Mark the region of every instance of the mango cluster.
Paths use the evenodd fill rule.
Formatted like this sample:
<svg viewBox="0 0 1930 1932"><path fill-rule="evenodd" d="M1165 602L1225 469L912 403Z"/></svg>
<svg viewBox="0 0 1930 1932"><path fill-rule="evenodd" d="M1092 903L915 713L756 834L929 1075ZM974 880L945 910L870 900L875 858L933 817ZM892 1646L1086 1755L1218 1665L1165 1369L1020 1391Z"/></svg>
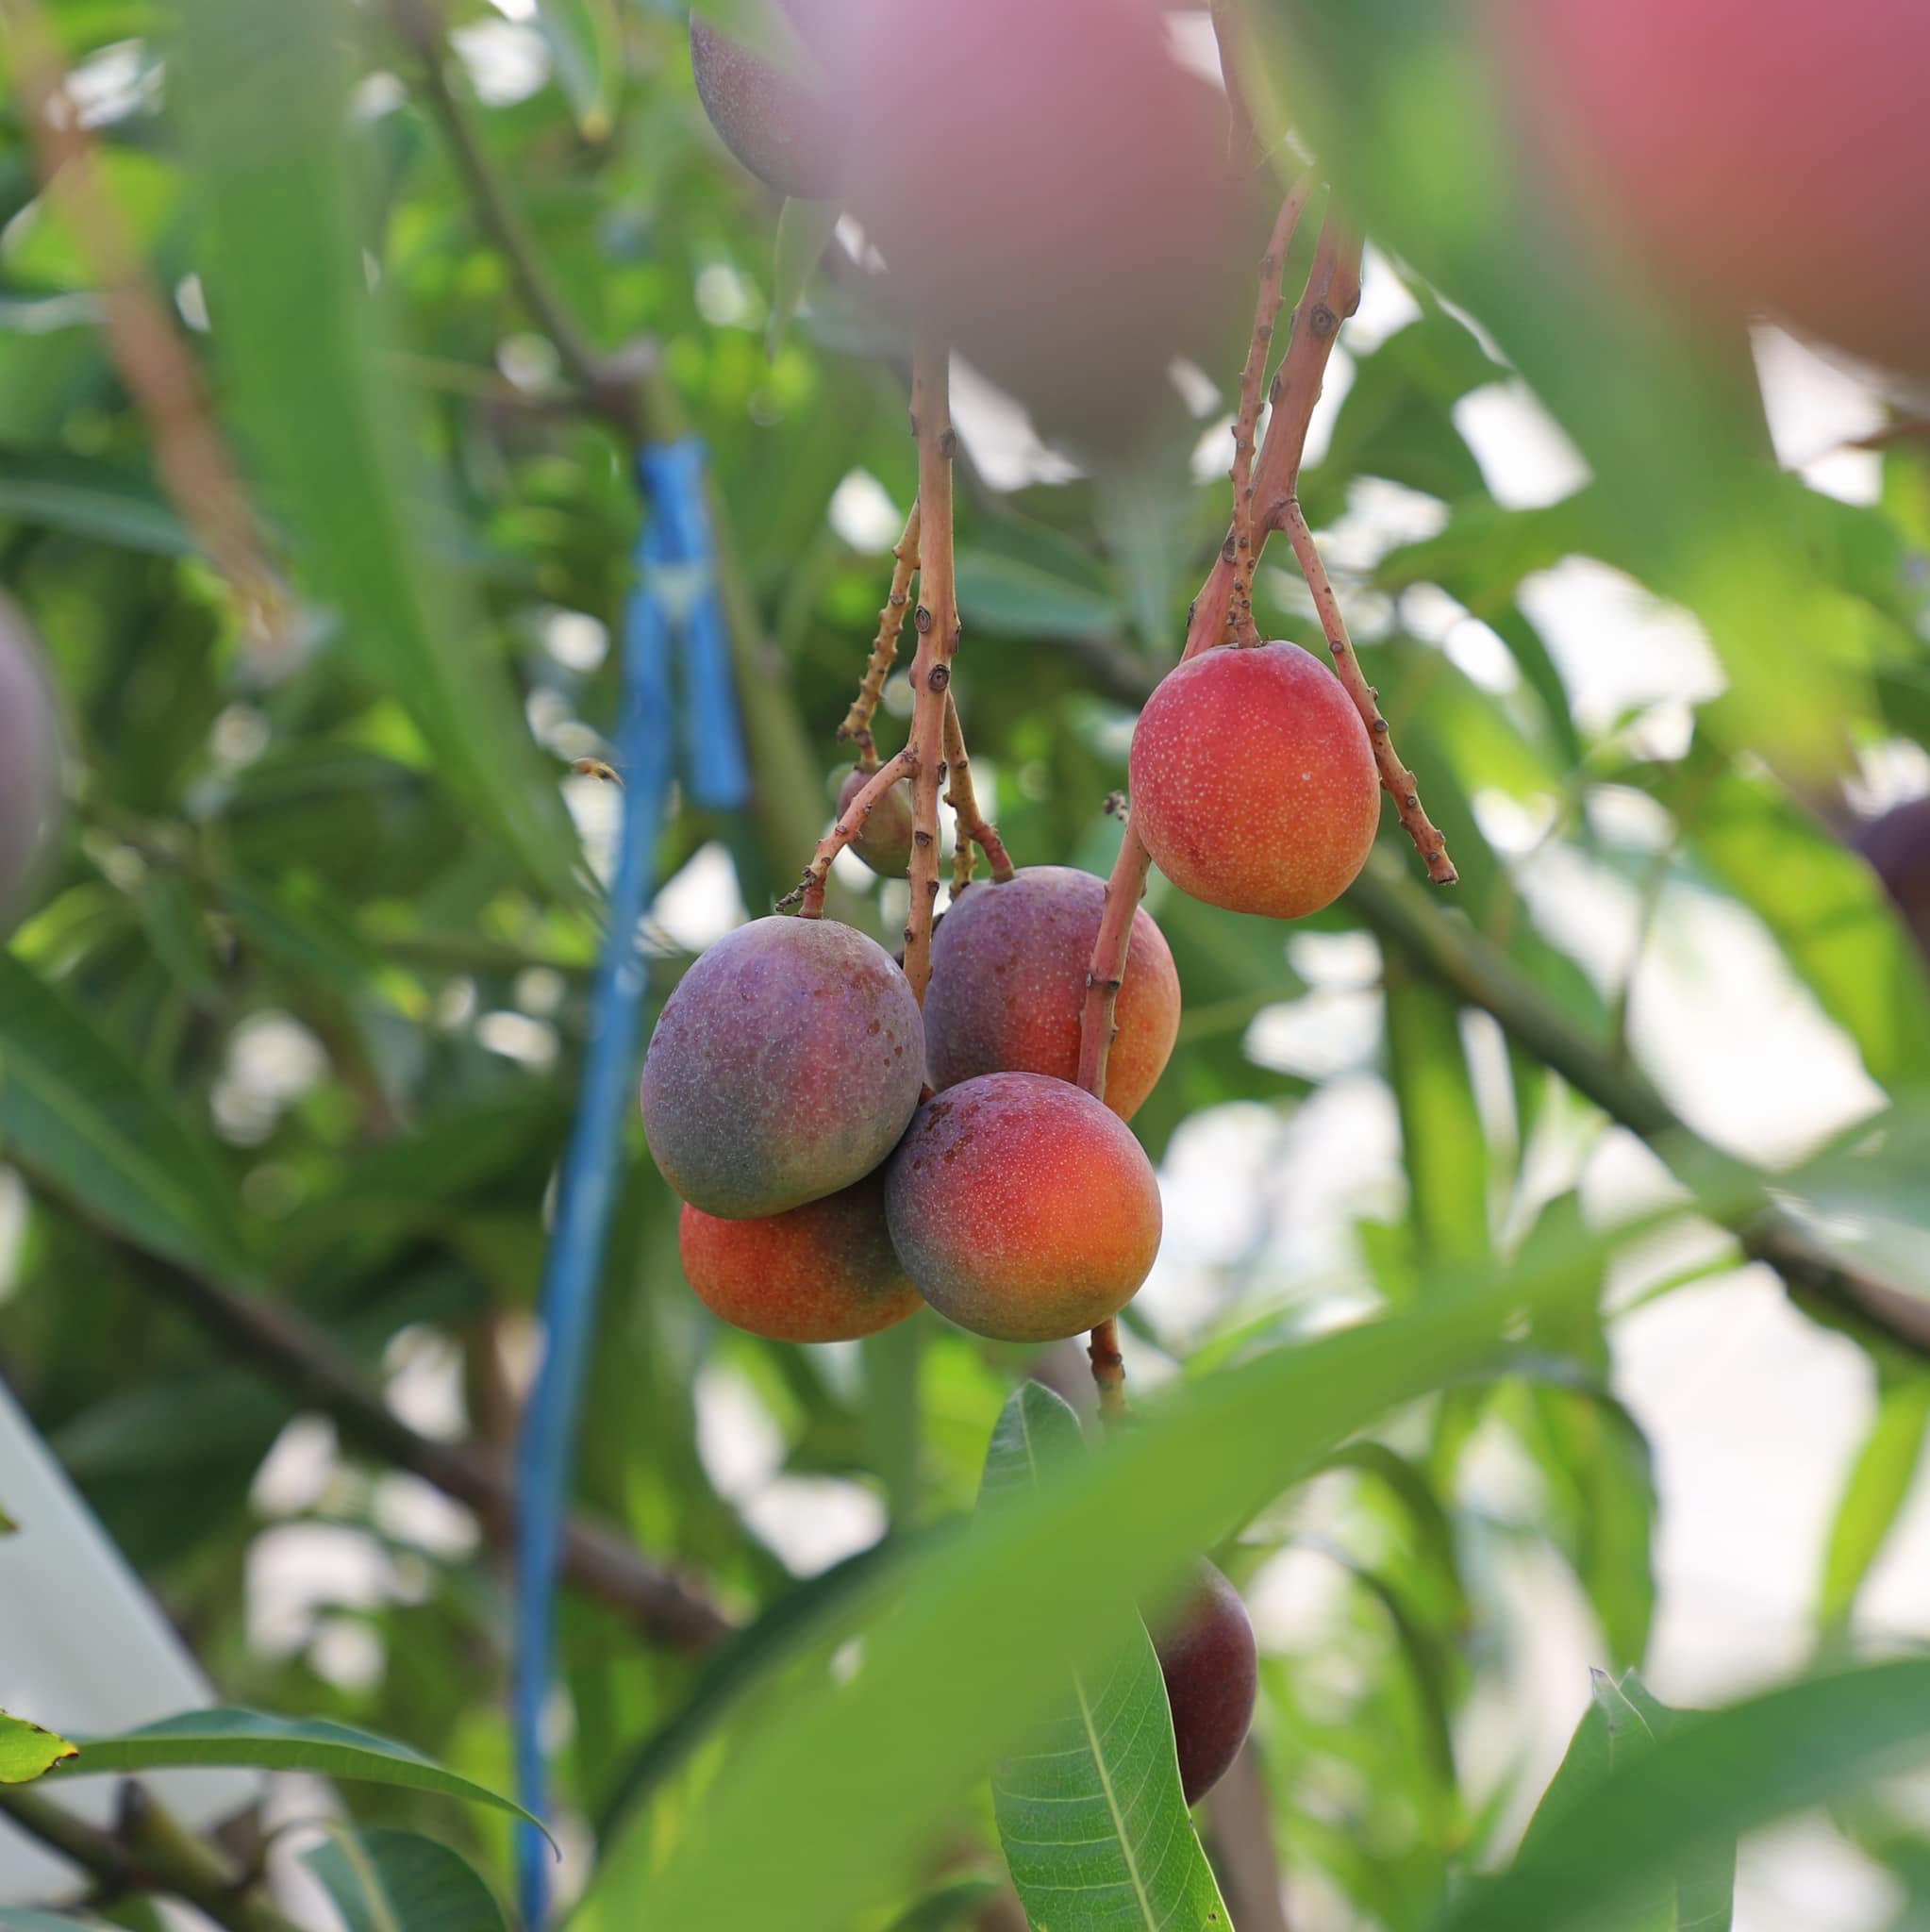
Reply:
<svg viewBox="0 0 1930 1932"><path fill-rule="evenodd" d="M875 1333L928 1304L964 1328L998 1340L1037 1342L1072 1337L1114 1315L1144 1281L1158 1247L1162 1210L1154 1168L1125 1122L1160 1074L1177 1034L1180 991L1171 954L1154 921L1139 910L1120 996L1106 1103L1074 1084L1089 965L1104 909L1105 883L1073 868L1040 867L969 888L940 923L923 1011L897 963L870 938L828 919L765 917L737 929L699 958L667 1001L645 1059L640 1097L652 1154L684 1202L679 1239L686 1274L700 1298L728 1323L774 1340L825 1342Z"/></svg>

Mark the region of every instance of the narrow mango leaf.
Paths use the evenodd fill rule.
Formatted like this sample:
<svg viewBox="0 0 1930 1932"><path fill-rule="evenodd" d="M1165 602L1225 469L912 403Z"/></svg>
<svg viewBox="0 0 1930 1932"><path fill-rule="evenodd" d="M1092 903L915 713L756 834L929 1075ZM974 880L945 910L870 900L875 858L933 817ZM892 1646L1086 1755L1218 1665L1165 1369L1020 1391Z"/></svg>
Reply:
<svg viewBox="0 0 1930 1932"><path fill-rule="evenodd" d="M1930 1761L1930 1660L1914 1657L1805 1679L1718 1711L1683 1715L1640 1761L1619 1764L1592 1789L1587 1804L1565 1808L1499 1878L1471 1889L1436 1921L1434 1932L1603 1932L1652 1873L1682 1869L1684 1861L1791 1813L1823 1806L1868 1783Z"/></svg>
<svg viewBox="0 0 1930 1932"><path fill-rule="evenodd" d="M248 0L193 0L183 8L180 124L191 137L213 248L208 288L217 341L232 364L254 438L275 475L318 592L344 614L344 641L364 674L406 707L434 755L439 772L485 829L506 839L532 876L564 900L575 897L572 836L558 789L524 726L511 682L486 648L487 628L431 563L434 498L408 436L409 410L383 378L362 242L345 46L353 43L357 25L344 0L320 0L294 9L262 9Z"/></svg>
<svg viewBox="0 0 1930 1932"><path fill-rule="evenodd" d="M1913 1374L1891 1381L1881 1392L1876 1417L1850 1472L1833 1521L1825 1555L1817 1619L1825 1631L1848 1623L1858 1593L1902 1512L1922 1457L1926 1430L1930 1430L1930 1377Z"/></svg>
<svg viewBox="0 0 1930 1932"><path fill-rule="evenodd" d="M1378 1413L1490 1361L1503 1325L1525 1301L1570 1292L1571 1275L1543 1263L1536 1273L1491 1276L1463 1298L1438 1291L1424 1310L1262 1356L1149 1406L1137 1426L1054 1479L1033 1507L1012 1507L874 1585L857 1673L841 1684L827 1668L785 1701L781 1721L757 1727L666 1860L651 1832L636 1826L613 1840L581 1913L584 1924L610 1931L649 1923L787 1926L787 1932L840 1932L892 1881L923 1836L1009 1740L1014 1726L1062 1692L1067 1669L1090 1664L1094 1624L1123 1593L1138 1601L1172 1579L1191 1555L1250 1516Z"/></svg>
<svg viewBox="0 0 1930 1932"><path fill-rule="evenodd" d="M1784 957L1831 1018L1852 1037L1872 1078L1891 1091L1930 1088L1930 991L1921 959L1871 869L1770 783L1729 774L1696 797L1691 819L1691 849L1729 891L1752 908L1772 934Z"/></svg>
<svg viewBox="0 0 1930 1932"><path fill-rule="evenodd" d="M1398 1107L1416 1252L1441 1261L1460 1264L1479 1260L1489 1252L1488 1142L1459 1028L1459 1004L1449 995L1421 979L1396 956L1387 965L1386 1003L1389 1071Z"/></svg>
<svg viewBox="0 0 1930 1932"><path fill-rule="evenodd" d="M1016 525L985 530L978 541L960 550L957 559L957 594L962 617L970 627L1012 636L1092 637L1117 628L1119 607L1103 575L1082 552L1054 533Z"/></svg>
<svg viewBox="0 0 1930 1932"><path fill-rule="evenodd" d="M340 1911L349 1932L507 1932L502 1907L480 1875L455 1850L426 1836L392 1828L343 1829L306 1855L304 1860Z"/></svg>
<svg viewBox="0 0 1930 1932"><path fill-rule="evenodd" d="M1713 1843L1685 1858L1676 1873L1676 1932L1729 1932L1733 1919L1737 1848L1734 1839ZM1659 1703L1634 1670L1624 1675L1621 1688L1625 1700L1642 1717L1654 1737L1668 1738L1689 1714Z"/></svg>
<svg viewBox="0 0 1930 1932"><path fill-rule="evenodd" d="M766 354L774 359L785 335L803 300L836 227L840 211L837 203L789 197L780 211L774 246L773 296L766 334Z"/></svg>
<svg viewBox="0 0 1930 1932"><path fill-rule="evenodd" d="M994 1880L973 1876L948 1883L910 1907L889 1927L889 1932L952 1932L952 1928L964 1925L971 1915L989 1905L1004 1889Z"/></svg>
<svg viewBox="0 0 1930 1932"><path fill-rule="evenodd" d="M443 1768L405 1745L324 1720L295 1721L244 1709L214 1708L180 1714L118 1736L86 1740L84 1767L86 1774L219 1767L312 1772L321 1775L427 1791L503 1809L541 1824L514 1802Z"/></svg>
<svg viewBox="0 0 1930 1932"><path fill-rule="evenodd" d="M579 131L590 142L603 142L611 132L614 101L622 66L622 29L613 0L540 0L535 18L537 26L550 51L557 80L570 105Z"/></svg>
<svg viewBox="0 0 1930 1932"><path fill-rule="evenodd" d="M115 469L105 463L55 451L36 451L31 454L0 453L0 518L91 539L120 548L163 556L184 556L193 548L192 541L175 514L148 478Z"/></svg>
<svg viewBox="0 0 1930 1932"><path fill-rule="evenodd" d="M23 1784L38 1779L56 1765L77 1756L77 1747L57 1734L28 1721L0 1711L0 1784Z"/></svg>
<svg viewBox="0 0 1930 1932"><path fill-rule="evenodd" d="M85 1211L145 1247L173 1259L224 1273L245 1273L249 1265L231 1197L208 1152L188 1132L177 1108L167 1104L70 1003L14 956L0 957L0 1136L14 1159L80 1205Z"/></svg>
<svg viewBox="0 0 1930 1932"><path fill-rule="evenodd" d="M1103 1618L1106 1647L1095 1666L1073 1673L1071 1700L1055 1700L1050 1715L1031 1722L993 1772L992 1793L1000 1839L1015 1886L1033 1924L1058 1932L1124 1932L1124 1928L1205 1928L1228 1924L1226 1910L1185 1806L1167 1696L1154 1646L1129 1599ZM1084 1442L1074 1413L1059 1396L1028 1379L1007 1400L994 1432L982 1480L981 1511L1040 1491L1047 1472L1083 1455Z"/></svg>

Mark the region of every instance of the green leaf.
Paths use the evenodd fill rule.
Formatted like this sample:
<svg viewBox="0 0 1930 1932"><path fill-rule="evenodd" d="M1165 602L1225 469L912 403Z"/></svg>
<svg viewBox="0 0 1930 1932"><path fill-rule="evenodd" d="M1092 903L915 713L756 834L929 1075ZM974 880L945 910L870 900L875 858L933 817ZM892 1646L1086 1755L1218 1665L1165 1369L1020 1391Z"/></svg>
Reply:
<svg viewBox="0 0 1930 1932"><path fill-rule="evenodd" d="M101 1222L161 1256L225 1274L246 1274L250 1268L231 1197L210 1156L183 1124L178 1109L151 1090L102 1034L63 996L11 955L0 957L0 1137L11 1158L58 1188Z"/></svg>
<svg viewBox="0 0 1930 1932"><path fill-rule="evenodd" d="M1653 1873L1677 1870L1698 1854L1718 1854L1739 1836L1792 1813L1822 1806L1872 1780L1902 1773L1930 1757L1930 1660L1912 1658L1805 1679L1716 1712L1682 1715L1639 1762L1621 1764L1593 1787L1586 1804L1563 1811L1500 1878L1471 1890L1437 1922L1436 1932L1601 1932L1619 1924L1616 1913Z"/></svg>
<svg viewBox="0 0 1930 1932"><path fill-rule="evenodd" d="M887 1932L952 1932L952 1928L964 1924L970 1916L998 1897L1003 1889L998 1882L983 1877L969 1877L951 1882L920 1900L892 1922Z"/></svg>
<svg viewBox="0 0 1930 1932"><path fill-rule="evenodd" d="M304 1860L340 1910L349 1932L507 1932L502 1907L483 1879L462 1857L440 1841L415 1833L389 1828L343 1829L306 1855Z"/></svg>
<svg viewBox="0 0 1930 1932"><path fill-rule="evenodd" d="M0 1784L24 1784L41 1777L54 1766L77 1756L77 1747L54 1732L0 1710Z"/></svg>
<svg viewBox="0 0 1930 1932"><path fill-rule="evenodd" d="M1073 545L1046 531L1023 525L1000 526L985 531L977 542L961 548L957 558L957 593L961 616L968 626L1006 635L1085 638L1107 633L1117 627L1120 611L1098 568Z"/></svg>
<svg viewBox="0 0 1930 1932"><path fill-rule="evenodd" d="M1153 1644L1129 1600L1121 1600L1105 1618L1106 1650L1090 1669L1073 1672L1071 1699L1024 1727L1023 1739L1000 1758L992 1778L994 1812L1012 1880L1033 1923L1059 1932L1122 1932L1127 1926L1201 1928L1227 1923L1226 1910L1184 1803L1167 1694ZM1074 1412L1056 1394L1029 1379L1007 1401L993 1435L984 1472L981 1509L1037 1493L1048 1470L1084 1453Z"/></svg>
<svg viewBox="0 0 1930 1932"><path fill-rule="evenodd" d="M836 227L840 210L836 201L815 201L790 197L784 202L777 224L773 272L774 289L766 334L766 354L774 359L785 335L803 300Z"/></svg>
<svg viewBox="0 0 1930 1932"><path fill-rule="evenodd" d="M350 142L349 75L341 51L356 38L351 9L337 0L270 13L244 0L192 0L184 9L180 125L192 136L213 252L209 297L255 437L281 489L316 591L345 615L345 641L363 674L404 704L433 753L440 773L480 825L506 839L530 875L565 901L575 896L572 836L557 787L525 728L511 684L486 648L487 627L428 560L440 521L416 510L435 499L413 454L408 404L383 379L362 249L358 158Z"/></svg>
<svg viewBox="0 0 1930 1932"><path fill-rule="evenodd" d="M610 136L615 92L622 68L622 27L612 0L539 0L535 24L550 50L555 74L585 140L600 143Z"/></svg>
<svg viewBox="0 0 1930 1932"><path fill-rule="evenodd" d="M1912 1372L1898 1377L1882 1390L1875 1417L1845 1483L1831 1527L1825 1555L1817 1620L1827 1630L1846 1624L1859 1591L1899 1518L1922 1461L1926 1430L1930 1430L1930 1376Z"/></svg>
<svg viewBox="0 0 1930 1932"><path fill-rule="evenodd" d="M1416 1251L1452 1264L1483 1258L1489 1251L1488 1143L1460 1033L1458 1002L1418 976L1395 955L1385 972L1389 1068L1398 1106Z"/></svg>
<svg viewBox="0 0 1930 1932"><path fill-rule="evenodd" d="M94 1927L102 1923L96 1919L36 1909L0 1907L0 1932L75 1932L75 1927Z"/></svg>
<svg viewBox="0 0 1930 1932"><path fill-rule="evenodd" d="M1062 1692L1066 1670L1090 1664L1093 1625L1123 1594L1139 1601L1172 1579L1191 1556L1252 1515L1373 1416L1484 1363L1521 1301L1568 1291L1567 1274L1544 1265L1536 1275L1506 1274L1462 1299L1439 1293L1425 1310L1265 1355L1167 1396L1091 1458L1059 1475L1033 1507L1008 1508L919 1564L908 1581L879 1579L856 1675L840 1684L827 1668L785 1700L781 1721L754 1732L666 1860L650 1834L635 1827L613 1841L582 1911L585 1926L625 1929L639 1923L786 1925L787 1932L839 1932L896 1870L927 1828L1009 1741L1013 1728Z"/></svg>
<svg viewBox="0 0 1930 1932"><path fill-rule="evenodd" d="M0 517L94 540L121 548L163 556L184 556L193 549L192 541L172 508L145 476L120 471L105 463L51 450L36 450L30 454L0 453Z"/></svg>
<svg viewBox="0 0 1930 1932"><path fill-rule="evenodd" d="M290 1720L244 1709L215 1708L183 1713L115 1737L88 1740L85 1744L87 1773L233 1767L312 1772L321 1775L432 1792L509 1811L542 1828L541 1823L512 1801L440 1766L406 1745L324 1720Z"/></svg>

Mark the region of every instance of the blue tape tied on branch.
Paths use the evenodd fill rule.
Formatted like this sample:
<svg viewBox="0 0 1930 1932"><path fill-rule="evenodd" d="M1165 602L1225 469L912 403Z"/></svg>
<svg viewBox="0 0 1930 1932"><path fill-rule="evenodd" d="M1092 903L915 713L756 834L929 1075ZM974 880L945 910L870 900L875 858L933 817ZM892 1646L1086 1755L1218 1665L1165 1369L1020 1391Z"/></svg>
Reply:
<svg viewBox="0 0 1930 1932"><path fill-rule="evenodd" d="M559 1180L541 1291L545 1347L517 1448L516 1628L513 1690L517 1787L521 1803L541 1816L547 1801L547 1764L541 1731L553 1671L557 1574L609 1222L619 1184L646 974L638 936L655 890L654 855L668 809L680 741L690 795L706 809L738 809L748 802L749 779L720 598L701 441L686 439L641 448L636 461L646 514L636 555L639 575L624 607L622 643L623 701L614 751L624 784L622 819L574 1121ZM519 1894L525 1924L535 1932L548 1918L551 1853L541 1835L524 1825L517 1838Z"/></svg>

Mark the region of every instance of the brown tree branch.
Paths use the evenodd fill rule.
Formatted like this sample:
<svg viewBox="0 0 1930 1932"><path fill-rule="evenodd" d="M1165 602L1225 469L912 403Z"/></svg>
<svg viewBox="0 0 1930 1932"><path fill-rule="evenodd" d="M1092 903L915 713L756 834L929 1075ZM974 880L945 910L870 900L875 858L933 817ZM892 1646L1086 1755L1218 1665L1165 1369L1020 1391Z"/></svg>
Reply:
<svg viewBox="0 0 1930 1932"><path fill-rule="evenodd" d="M955 856L954 899L972 880L973 848L984 851L994 884L1010 880L1015 872L1008 853L995 827L985 819L978 803L968 753L953 692L948 689L945 694L944 751L948 783L944 800L956 813L957 844Z"/></svg>
<svg viewBox="0 0 1930 1932"><path fill-rule="evenodd" d="M1425 862L1429 879L1436 884L1456 884L1458 875L1446 851L1444 838L1429 820L1422 805L1415 774L1403 764L1392 743L1389 723L1379 709L1377 690L1368 685L1351 643L1341 611L1312 533L1295 495L1288 503L1280 519L1307 581L1338 675L1365 724L1381 783L1393 801L1400 820Z"/></svg>
<svg viewBox="0 0 1930 1932"><path fill-rule="evenodd" d="M943 775L946 698L960 631L954 574L952 456L956 440L949 410L949 353L946 344L928 330L921 331L915 343L911 421L918 446L921 515L920 567L915 624L919 640L910 676L915 702L909 747L918 763L913 781L913 839L910 864L910 905L905 935L904 971L922 1005L930 975L932 925L939 883L938 794Z"/></svg>
<svg viewBox="0 0 1930 1932"><path fill-rule="evenodd" d="M879 612L878 628L859 690L838 730L838 739L855 741L859 748L859 767L876 766L876 750L870 725L896 657L909 598L910 579L919 567L921 518L920 504L914 500L900 538L893 547L894 567L888 598Z"/></svg>
<svg viewBox="0 0 1930 1932"><path fill-rule="evenodd" d="M1253 472L1266 368L1277 315L1284 303L1283 275L1287 258L1303 212L1317 182L1311 170L1300 177L1283 202L1261 263L1259 291L1246 361L1240 379L1239 405L1233 428L1234 455L1230 475L1233 492L1233 522L1228 540L1233 575L1227 621L1242 644L1259 642L1252 610L1252 585L1265 531L1256 531Z"/></svg>
<svg viewBox="0 0 1930 1932"><path fill-rule="evenodd" d="M586 399L635 441L642 436L647 413L637 369L604 354L590 338L555 284L531 232L487 152L468 102L451 79L437 0L391 0L390 13L397 34L416 56L424 95L441 128L478 220L507 263L524 305Z"/></svg>
<svg viewBox="0 0 1930 1932"><path fill-rule="evenodd" d="M1344 903L1383 941L1398 947L1421 971L1467 1004L1489 1012L1511 1038L1607 1115L1655 1147L1667 1162L1736 1173L1737 1167L1681 1120L1644 1074L1608 1042L1593 1041L1575 1027L1567 1014L1468 923L1440 910L1402 871L1375 856L1349 891ZM1874 1324L1913 1352L1930 1357L1930 1304L1871 1275L1846 1267L1823 1252L1779 1208L1765 1184L1733 1224L1744 1253L1773 1267L1789 1288Z"/></svg>
<svg viewBox="0 0 1930 1932"><path fill-rule="evenodd" d="M876 767L819 843L798 887L779 902L779 909L801 902L801 917L822 917L829 871L838 854L860 835L873 809L894 783L916 775L919 763L908 746L881 767Z"/></svg>
<svg viewBox="0 0 1930 1932"><path fill-rule="evenodd" d="M108 1893L133 1890L163 1893L184 1901L229 1932L304 1932L302 1927L276 1907L259 1881L238 1868L217 1845L187 1829L134 1782L122 1785L116 1826L110 1831L88 1824L42 1793L22 1786L0 1785L0 1814L96 1881Z"/></svg>
<svg viewBox="0 0 1930 1932"><path fill-rule="evenodd" d="M420 1477L474 1510L492 1544L513 1548L517 1507L513 1477L506 1464L472 1444L441 1442L422 1435L397 1417L355 1359L290 1307L259 1295L241 1293L122 1241L116 1249L143 1283L208 1333L218 1344L286 1389L296 1400L324 1413L360 1449ZM574 1517L565 1527L561 1556L562 1578L574 1589L620 1612L646 1637L691 1651L707 1648L731 1633L735 1624L699 1585L650 1562L616 1532Z"/></svg>
<svg viewBox="0 0 1930 1932"><path fill-rule="evenodd" d="M1340 321L1358 302L1357 255L1341 244L1330 221L1323 226L1306 289L1295 311L1287 353L1271 389L1273 414L1251 472L1251 498L1237 496L1234 525L1190 611L1183 658L1191 658L1221 642L1233 619L1242 558L1238 540L1242 520L1251 533L1245 566L1248 581L1265 540L1296 490L1307 430ZM1103 1100L1119 990L1126 968L1134 913L1143 894L1152 860L1128 816L1124 838L1107 883L1106 904L1089 969L1081 1019L1079 1083ZM1103 1413L1118 1414L1125 1407L1123 1365L1114 1319L1092 1330L1089 1351ZM1262 268L1253 345L1242 379L1242 416L1263 363L1279 306L1270 292L1279 272L1273 245ZM1302 182L1289 192L1273 234L1282 257L1305 202Z"/></svg>

